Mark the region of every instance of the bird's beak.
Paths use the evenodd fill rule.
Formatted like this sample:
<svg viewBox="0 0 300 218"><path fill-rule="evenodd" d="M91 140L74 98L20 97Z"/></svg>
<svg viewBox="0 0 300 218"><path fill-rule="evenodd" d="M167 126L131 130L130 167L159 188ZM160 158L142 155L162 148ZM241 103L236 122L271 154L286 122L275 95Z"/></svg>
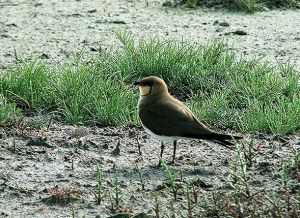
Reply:
<svg viewBox="0 0 300 218"><path fill-rule="evenodd" d="M136 86L140 84L140 81L137 81L132 84Z"/></svg>

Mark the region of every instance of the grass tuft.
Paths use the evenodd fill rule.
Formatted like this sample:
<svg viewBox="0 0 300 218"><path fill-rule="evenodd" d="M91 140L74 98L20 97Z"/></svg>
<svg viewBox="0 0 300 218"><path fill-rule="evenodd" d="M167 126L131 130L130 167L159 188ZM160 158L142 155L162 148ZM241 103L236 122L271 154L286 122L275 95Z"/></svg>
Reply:
<svg viewBox="0 0 300 218"><path fill-rule="evenodd" d="M16 118L20 117L21 113L21 110L17 108L15 103L8 103L7 101L1 93L0 95L0 126L5 125L9 126L15 124Z"/></svg>
<svg viewBox="0 0 300 218"><path fill-rule="evenodd" d="M263 0L234 0L234 2L238 8L242 10L250 13L254 13L256 11L262 10L262 9L264 5Z"/></svg>
<svg viewBox="0 0 300 218"><path fill-rule="evenodd" d="M188 7L189 8L194 8L197 6L204 6L211 7L215 6L217 7L221 6L231 10L243 11L249 13L253 13L257 11L261 11L267 8L271 9L276 8L300 8L300 1L298 0L181 0L180 3L184 8Z"/></svg>

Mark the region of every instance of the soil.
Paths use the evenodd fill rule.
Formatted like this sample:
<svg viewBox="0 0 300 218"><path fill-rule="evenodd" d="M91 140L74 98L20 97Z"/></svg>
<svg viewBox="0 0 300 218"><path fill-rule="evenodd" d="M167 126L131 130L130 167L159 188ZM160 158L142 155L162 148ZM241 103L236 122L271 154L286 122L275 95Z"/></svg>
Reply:
<svg viewBox="0 0 300 218"><path fill-rule="evenodd" d="M177 215L182 214L186 218L186 212L182 209L184 201L174 201L172 194L163 187L165 182L163 169L157 167L160 148L159 142L146 135L143 130L135 128L127 128L70 126L57 122L51 123L50 127L43 122L44 117L34 117L25 122L36 125L25 125L18 129L1 128L0 153L0 216L17 217L71 217L73 209L80 217L84 215L91 217L104 217L116 213L137 214L143 212L149 215L154 215L154 192L162 191L161 204L162 209L161 213L174 210ZM209 195L226 183L226 179L232 169L229 163L234 162L235 152L219 145L205 141L191 141L179 141L176 160L175 164L169 166L176 172L181 172L184 181L191 179L200 181L200 198ZM296 136L284 137L261 136L255 139L255 147L260 149L255 153L254 164L248 171L253 192L264 188L267 193L278 188L281 181L280 171L282 162L289 160L293 155L294 151L300 149L300 138ZM122 200L120 209L115 212L109 208L110 202L107 196L101 205L97 205L95 194L97 190L95 173L97 164L102 168L105 179L105 185L113 187L114 178L118 177L121 182ZM172 152L172 146L168 145L165 150L164 156L167 162L171 160ZM135 170L136 167L140 168L145 180L145 190L143 190L138 174ZM249 135L244 135L244 139L241 144L249 143ZM64 194L57 199L55 193L63 190ZM178 199L184 199L184 195L180 194ZM138 149L138 143L141 149L141 156Z"/></svg>
<svg viewBox="0 0 300 218"><path fill-rule="evenodd" d="M159 142L147 136L142 129L134 128L94 127L72 126L56 121L49 126L41 124L44 117L30 117L28 124L17 129L0 127L0 217L72 217L72 211L76 212L76 217L105 217L115 213L134 214L144 213L154 216L154 192L161 190L161 213L169 214L173 211L186 217L186 210L184 206L184 200L174 201L172 195L166 189L162 189L164 182L164 171L156 167L160 148ZM115 31L125 27L130 29L140 40L155 36L166 39L186 40L197 43L206 43L210 40L221 39L229 43L237 53L248 58L253 57L261 58L273 62L290 60L300 70L300 12L295 10L279 10L260 12L250 15L243 13L232 13L221 9L201 8L194 10L166 7L162 7L162 1L154 0L87 1L31 0L1 0L0 5L0 70L15 66L18 62L16 55L26 59L41 58L49 64L61 63L73 57L74 53L84 49L85 55L95 55L99 49L111 48L116 49L122 45L116 39ZM226 183L226 178L232 169L231 165L236 153L209 141L179 141L176 163L170 168L182 173L183 180L194 179L201 181L200 196L204 198ZM280 171L282 163L292 157L294 151L300 149L300 136L279 137L256 135L254 144L257 149L254 164L248 171L253 190L258 190L264 188L268 193L278 188L281 181ZM95 170L97 165L101 167L105 176L105 186L112 186L115 177L120 177L122 196L121 206L117 211L111 211L109 197L105 198L101 205L97 205L95 196L96 188ZM133 170L138 165L145 178L145 190L142 190L138 174ZM171 161L172 147L168 145L165 152L165 158ZM250 136L245 134L241 144L249 144ZM138 142L141 146L141 156L138 151ZM182 193L179 198L183 199Z"/></svg>
<svg viewBox="0 0 300 218"><path fill-rule="evenodd" d="M116 1L106 0L96 1L88 0L84 1L76 0L67 1L51 0L1 0L0 5L0 69L5 68L17 62L16 55L25 59L38 58L44 59L48 63L59 63L73 57L74 53L84 50L86 54L93 55L100 49L111 48L119 48L121 44L116 37L115 31L120 29L127 28L134 33L138 39L147 39L155 36L165 39L173 39L205 44L210 40L219 39L229 43L239 56L262 58L276 64L276 61L285 61L289 60L300 70L300 31L299 27L300 19L300 10L277 10L258 12L252 15L241 12L230 12L223 9L205 8L200 8L193 10L168 7L162 7L163 0L122 0Z"/></svg>

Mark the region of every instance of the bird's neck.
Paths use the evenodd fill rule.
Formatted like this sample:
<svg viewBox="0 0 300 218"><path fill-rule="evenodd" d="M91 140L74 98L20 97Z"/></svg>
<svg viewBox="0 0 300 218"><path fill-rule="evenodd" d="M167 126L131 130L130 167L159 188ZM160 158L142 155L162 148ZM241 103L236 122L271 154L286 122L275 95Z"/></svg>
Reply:
<svg viewBox="0 0 300 218"><path fill-rule="evenodd" d="M168 92L164 92L162 93L157 94L145 95L147 96L140 95L139 100L139 106L143 105L147 105L161 100L162 99L167 96L171 96L170 95Z"/></svg>

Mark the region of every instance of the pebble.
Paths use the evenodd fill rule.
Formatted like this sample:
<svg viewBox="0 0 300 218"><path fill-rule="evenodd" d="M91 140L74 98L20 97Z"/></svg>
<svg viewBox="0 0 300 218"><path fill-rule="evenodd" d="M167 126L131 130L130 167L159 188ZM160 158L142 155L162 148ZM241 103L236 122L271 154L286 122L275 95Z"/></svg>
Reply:
<svg viewBox="0 0 300 218"><path fill-rule="evenodd" d="M98 11L96 9L92 9L87 11L89 13L94 13Z"/></svg>

